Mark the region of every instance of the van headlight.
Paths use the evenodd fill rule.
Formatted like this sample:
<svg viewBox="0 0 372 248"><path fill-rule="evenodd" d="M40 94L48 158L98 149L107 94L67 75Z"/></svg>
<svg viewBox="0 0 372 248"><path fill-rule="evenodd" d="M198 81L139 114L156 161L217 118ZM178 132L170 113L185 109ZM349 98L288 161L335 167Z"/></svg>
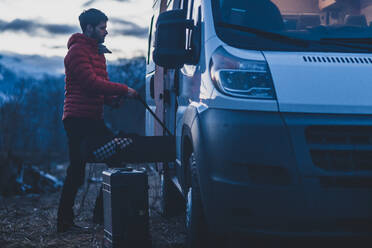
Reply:
<svg viewBox="0 0 372 248"><path fill-rule="evenodd" d="M211 78L213 82L219 90L228 95L241 97L265 99L275 99L275 92L271 75L266 61L250 60L236 57L230 54L222 47L217 48L211 58L210 65L210 70Z"/></svg>

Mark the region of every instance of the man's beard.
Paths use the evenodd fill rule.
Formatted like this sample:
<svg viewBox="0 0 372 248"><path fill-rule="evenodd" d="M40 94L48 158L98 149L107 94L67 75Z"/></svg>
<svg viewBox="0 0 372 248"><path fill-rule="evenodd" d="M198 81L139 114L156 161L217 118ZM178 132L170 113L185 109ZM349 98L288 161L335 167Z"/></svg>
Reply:
<svg viewBox="0 0 372 248"><path fill-rule="evenodd" d="M104 43L105 36L100 36L98 33L94 32L93 34L93 38L100 44Z"/></svg>

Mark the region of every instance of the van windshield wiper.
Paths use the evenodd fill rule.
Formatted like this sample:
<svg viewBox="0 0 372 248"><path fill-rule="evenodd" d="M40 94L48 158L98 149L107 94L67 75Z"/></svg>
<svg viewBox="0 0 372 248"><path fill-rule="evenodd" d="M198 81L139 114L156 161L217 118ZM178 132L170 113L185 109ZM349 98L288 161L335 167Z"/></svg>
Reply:
<svg viewBox="0 0 372 248"><path fill-rule="evenodd" d="M323 38L319 40L320 45L321 44L328 45L334 45L341 46L349 48L358 49L360 50L372 52L372 46L362 46L366 44L371 45L372 45L372 39L370 38Z"/></svg>
<svg viewBox="0 0 372 248"><path fill-rule="evenodd" d="M229 28L245 32L249 32L268 39L280 42L290 43L294 45L300 46L306 48L310 45L309 41L297 38L295 38L280 34L268 31L263 30L240 25L223 22L219 22L218 21L217 26L225 28Z"/></svg>
<svg viewBox="0 0 372 248"><path fill-rule="evenodd" d="M252 33L265 38L276 41L288 43L306 48L310 47L312 45L316 44L324 46L324 45L341 47L363 51L372 52L372 47L359 45L359 43L364 44L369 44L365 41L368 41L372 46L372 39L368 39L336 38L323 38L319 40L308 40L297 38L292 37L281 34L263 30L245 26L223 22L218 22L217 26L225 28L229 28L241 31L246 32Z"/></svg>

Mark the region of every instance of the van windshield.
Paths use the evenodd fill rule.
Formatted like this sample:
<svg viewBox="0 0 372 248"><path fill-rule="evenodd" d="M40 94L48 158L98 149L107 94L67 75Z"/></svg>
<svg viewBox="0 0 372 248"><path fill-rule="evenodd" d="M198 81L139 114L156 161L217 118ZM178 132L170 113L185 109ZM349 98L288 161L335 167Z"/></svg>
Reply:
<svg viewBox="0 0 372 248"><path fill-rule="evenodd" d="M217 35L225 42L235 47L259 50L314 51L339 52L372 52L372 0L212 0L214 19Z"/></svg>

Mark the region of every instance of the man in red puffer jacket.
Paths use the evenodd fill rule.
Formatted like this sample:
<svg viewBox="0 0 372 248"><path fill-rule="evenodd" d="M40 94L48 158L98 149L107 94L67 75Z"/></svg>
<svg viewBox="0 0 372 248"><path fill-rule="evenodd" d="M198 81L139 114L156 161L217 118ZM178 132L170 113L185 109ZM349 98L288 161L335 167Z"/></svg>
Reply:
<svg viewBox="0 0 372 248"><path fill-rule="evenodd" d="M73 207L78 188L84 183L85 169L85 163L82 151L82 147L86 139L93 136L98 138L114 136L106 126L103 119L103 108L104 104L114 106L120 97L125 96L133 98L137 97L137 92L124 84L109 82L104 53L111 53L103 44L105 37L108 33L106 29L108 19L106 15L97 9L90 9L83 12L79 17L80 25L82 29L83 33L77 33L72 35L68 42L68 52L64 61L66 78L64 108L62 119L68 140L70 162L61 195L60 200L57 218L57 231L62 232L79 229L74 223ZM101 200L97 200L96 204L102 205ZM102 211L102 207L98 207L98 211Z"/></svg>

